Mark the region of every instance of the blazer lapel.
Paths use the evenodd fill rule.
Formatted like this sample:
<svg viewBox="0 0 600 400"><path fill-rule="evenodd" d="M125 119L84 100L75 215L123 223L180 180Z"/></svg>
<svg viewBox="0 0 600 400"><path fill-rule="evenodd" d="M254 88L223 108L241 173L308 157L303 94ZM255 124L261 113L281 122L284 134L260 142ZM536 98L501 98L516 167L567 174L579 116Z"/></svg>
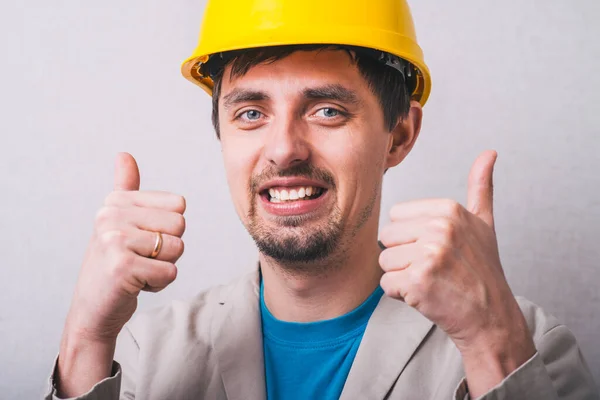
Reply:
<svg viewBox="0 0 600 400"><path fill-rule="evenodd" d="M228 400L261 400L266 399L261 319L259 305L259 270L240 281L221 296L219 303L222 308L219 312L221 318L214 331L213 344L216 351L218 367L220 371Z"/></svg>
<svg viewBox="0 0 600 400"><path fill-rule="evenodd" d="M419 313L419 312L400 301L388 297L384 295L370 319L353 364L350 371L340 398L341 400L362 399L384 399L387 394L413 355L434 324Z"/></svg>

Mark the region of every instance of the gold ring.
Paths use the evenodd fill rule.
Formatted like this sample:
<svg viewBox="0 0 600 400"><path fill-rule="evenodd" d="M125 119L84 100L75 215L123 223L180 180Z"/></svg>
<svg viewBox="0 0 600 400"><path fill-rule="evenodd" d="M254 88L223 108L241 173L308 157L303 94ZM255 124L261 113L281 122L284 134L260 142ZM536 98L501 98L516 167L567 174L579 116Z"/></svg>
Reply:
<svg viewBox="0 0 600 400"><path fill-rule="evenodd" d="M162 235L160 232L156 232L156 240L154 248L150 256L151 259L155 259L157 257L161 250L163 241Z"/></svg>

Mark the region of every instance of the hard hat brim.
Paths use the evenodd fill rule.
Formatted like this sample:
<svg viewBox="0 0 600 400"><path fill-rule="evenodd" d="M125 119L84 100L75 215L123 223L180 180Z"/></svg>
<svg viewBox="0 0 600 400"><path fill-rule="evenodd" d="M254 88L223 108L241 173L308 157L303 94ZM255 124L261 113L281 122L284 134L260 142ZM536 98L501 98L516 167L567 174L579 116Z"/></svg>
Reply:
<svg viewBox="0 0 600 400"><path fill-rule="evenodd" d="M322 31L314 31L309 28L303 28L293 29L288 26L284 29L262 29L254 32L252 36L230 36L228 41L219 41L217 46L205 45L202 40L191 56L182 63L181 70L184 77L202 88L211 96L214 84L210 77L204 76L198 72L198 64L207 62L211 55L223 52L261 47L267 47L287 45L318 44L332 44L364 47L386 52L393 54L413 64L417 69L419 74L416 88L411 97L424 106L429 97L431 89L431 77L429 69L423 60L423 51L416 42L410 38L387 31L370 29L366 32L361 32L357 27L337 28L327 33L325 38ZM372 46L375 41L377 46Z"/></svg>

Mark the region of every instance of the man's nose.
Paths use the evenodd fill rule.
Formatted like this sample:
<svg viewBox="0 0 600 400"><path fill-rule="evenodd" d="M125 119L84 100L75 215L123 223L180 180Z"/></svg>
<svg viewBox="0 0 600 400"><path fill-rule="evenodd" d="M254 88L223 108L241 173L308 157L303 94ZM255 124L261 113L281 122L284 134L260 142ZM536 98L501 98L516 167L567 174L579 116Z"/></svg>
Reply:
<svg viewBox="0 0 600 400"><path fill-rule="evenodd" d="M307 141L302 122L291 119L272 124L269 128L270 130L265 138L264 155L267 161L282 170L307 161L310 156L310 147Z"/></svg>

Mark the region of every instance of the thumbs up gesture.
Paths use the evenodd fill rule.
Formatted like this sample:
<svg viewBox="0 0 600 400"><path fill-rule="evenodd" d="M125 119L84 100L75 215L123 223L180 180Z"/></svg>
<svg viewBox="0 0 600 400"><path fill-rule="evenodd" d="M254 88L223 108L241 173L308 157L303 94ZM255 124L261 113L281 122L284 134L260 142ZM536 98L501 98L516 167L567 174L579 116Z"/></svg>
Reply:
<svg viewBox="0 0 600 400"><path fill-rule="evenodd" d="M75 396L85 392L96 383L110 374L113 354L117 336L137 308L137 297L142 290L154 292L162 290L176 278L177 269L174 264L183 254L184 246L181 238L185 229L184 213L186 205L183 197L166 192L140 191L140 175L136 161L129 153L119 153L116 164L114 191L107 196L96 216L94 231L85 256L63 333L58 369L62 395Z"/></svg>
<svg viewBox="0 0 600 400"><path fill-rule="evenodd" d="M463 355L463 359L471 354L480 354L489 350L508 352L517 345L517 365L527 360L535 351L525 320L504 276L500 260L494 227L492 174L497 155L494 151L486 151L480 155L472 166L468 183L468 200L466 209L453 200L439 199L412 201L395 205L390 211L391 221L380 233L380 240L386 248L380 255L379 261L384 273L380 282L387 295L401 300L417 310L449 335Z"/></svg>
<svg viewBox="0 0 600 400"><path fill-rule="evenodd" d="M103 206L96 215L94 232L84 261L69 315L69 323L75 324L89 335L100 338L115 338L134 312L137 305L137 296L141 290L159 292L175 279L177 270L174 264L183 253L184 246L181 238L185 229L185 198L167 192L139 191L140 176L136 160L128 153L119 153L116 164L114 191L107 196ZM159 232L162 244L156 258L150 258L156 246Z"/></svg>

